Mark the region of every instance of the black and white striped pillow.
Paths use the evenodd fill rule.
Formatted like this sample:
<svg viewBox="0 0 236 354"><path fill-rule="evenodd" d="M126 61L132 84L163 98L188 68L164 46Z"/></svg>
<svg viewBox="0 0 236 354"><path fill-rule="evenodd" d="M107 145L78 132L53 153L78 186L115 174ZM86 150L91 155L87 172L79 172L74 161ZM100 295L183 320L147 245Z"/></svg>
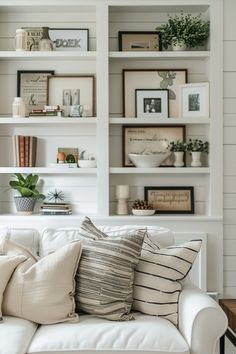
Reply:
<svg viewBox="0 0 236 354"><path fill-rule="evenodd" d="M75 299L77 312L81 311L111 320L129 320L133 318L130 312L133 300L133 292L134 270L138 263L146 230L139 230L136 232L128 235L117 237L109 237L95 227L89 218L86 218L81 227L80 232L80 236L83 241L83 248L82 255L76 276L76 290Z"/></svg>
<svg viewBox="0 0 236 354"><path fill-rule="evenodd" d="M170 320L173 324L178 325L178 303L179 297L182 287L180 281L184 279L188 274L197 255L201 247L201 240L195 240L187 242L181 245L172 246L161 249L149 239L144 244L139 263L135 271L134 288L134 296L133 309L140 312L151 315L155 315Z"/></svg>

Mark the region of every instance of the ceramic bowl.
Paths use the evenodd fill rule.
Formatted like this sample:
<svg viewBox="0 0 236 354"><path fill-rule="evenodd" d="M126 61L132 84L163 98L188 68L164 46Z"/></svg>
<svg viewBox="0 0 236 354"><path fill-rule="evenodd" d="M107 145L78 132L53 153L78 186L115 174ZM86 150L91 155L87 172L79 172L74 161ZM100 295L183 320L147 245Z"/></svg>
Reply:
<svg viewBox="0 0 236 354"><path fill-rule="evenodd" d="M132 213L135 215L140 216L150 216L155 214L155 209L153 210L148 210L150 209L144 210L136 209L132 209Z"/></svg>
<svg viewBox="0 0 236 354"><path fill-rule="evenodd" d="M132 162L136 167L145 168L151 168L160 166L163 161L169 156L170 156L171 152L164 152L166 153L149 154L145 155L141 154L128 154L129 157Z"/></svg>
<svg viewBox="0 0 236 354"><path fill-rule="evenodd" d="M78 164L80 168L96 168L97 164L96 166L96 160L78 160Z"/></svg>

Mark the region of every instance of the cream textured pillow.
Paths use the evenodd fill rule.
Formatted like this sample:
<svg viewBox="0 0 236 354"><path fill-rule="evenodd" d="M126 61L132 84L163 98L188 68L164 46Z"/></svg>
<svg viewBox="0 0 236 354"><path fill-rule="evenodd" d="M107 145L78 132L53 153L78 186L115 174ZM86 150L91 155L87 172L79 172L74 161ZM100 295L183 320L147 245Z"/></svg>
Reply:
<svg viewBox="0 0 236 354"><path fill-rule="evenodd" d="M4 255L0 255L0 322L2 319L1 306L2 304L3 294L7 284L14 270L18 265L20 263L27 259L23 256L11 256L11 257Z"/></svg>
<svg viewBox="0 0 236 354"><path fill-rule="evenodd" d="M23 255L28 258L17 267L5 290L2 308L3 314L23 318L41 324L50 324L68 321L78 321L78 316L75 312L74 294L75 286L74 278L80 258L82 249L81 243L77 241L68 244L51 254L39 260L25 248L9 240L5 240L3 247L4 253L8 255Z"/></svg>

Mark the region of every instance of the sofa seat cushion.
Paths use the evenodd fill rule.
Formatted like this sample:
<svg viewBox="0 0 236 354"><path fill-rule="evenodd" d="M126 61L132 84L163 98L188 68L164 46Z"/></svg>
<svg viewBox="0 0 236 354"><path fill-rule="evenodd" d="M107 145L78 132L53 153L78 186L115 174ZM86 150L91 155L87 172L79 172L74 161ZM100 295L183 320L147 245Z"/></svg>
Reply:
<svg viewBox="0 0 236 354"><path fill-rule="evenodd" d="M28 350L28 354L34 353L35 354L57 353L63 354L78 353L95 354L99 351L101 352L106 351L115 354L121 353L127 351L134 354L138 352L143 354L153 352L160 354L189 354L189 347L175 326L169 321L157 317L136 313L134 315L136 320L125 322L116 322L87 315L80 316L80 322L76 324L70 324L44 325L39 328Z"/></svg>
<svg viewBox="0 0 236 354"><path fill-rule="evenodd" d="M22 319L8 316L4 316L4 320L0 325L0 354L25 354L33 336L37 328L36 324L27 320Z"/></svg>

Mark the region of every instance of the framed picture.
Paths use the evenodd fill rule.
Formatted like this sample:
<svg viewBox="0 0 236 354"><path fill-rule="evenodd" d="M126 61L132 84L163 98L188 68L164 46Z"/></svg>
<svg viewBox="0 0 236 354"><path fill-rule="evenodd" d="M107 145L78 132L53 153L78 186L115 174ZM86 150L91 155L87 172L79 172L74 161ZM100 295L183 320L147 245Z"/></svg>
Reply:
<svg viewBox="0 0 236 354"><path fill-rule="evenodd" d="M22 98L24 100L26 107L26 116L28 116L30 112L34 109L43 109L46 104L47 106L47 99L48 95L47 88L47 82L48 78L54 74L54 71L41 71L35 70L37 71L17 71L17 96Z"/></svg>
<svg viewBox="0 0 236 354"><path fill-rule="evenodd" d="M158 125L134 125L130 126L124 125L123 128L123 167L129 167L134 166L129 159L128 154L135 153L135 154L148 153L155 153L165 151L171 141L181 140L181 141L185 140L185 126L179 125L168 126ZM172 157L168 157L161 165L163 167L169 167L173 166L173 161Z"/></svg>
<svg viewBox="0 0 236 354"><path fill-rule="evenodd" d="M51 106L55 106L59 105L64 111L64 116L69 117L90 117L94 116L94 75L55 75L48 78L48 104Z"/></svg>
<svg viewBox="0 0 236 354"><path fill-rule="evenodd" d="M135 116L139 118L168 118L169 110L169 90L159 89L135 89Z"/></svg>
<svg viewBox="0 0 236 354"><path fill-rule="evenodd" d="M25 29L27 33L27 50L30 51L38 51L39 49L39 43L42 37L43 33L43 28L41 27L23 27L23 29Z"/></svg>
<svg viewBox="0 0 236 354"><path fill-rule="evenodd" d="M126 32L122 31L119 31L118 36L119 34L119 51L161 51L161 36L159 32L155 31L130 31Z"/></svg>
<svg viewBox="0 0 236 354"><path fill-rule="evenodd" d="M194 214L194 187L144 187L145 200L150 204L152 204L154 208L158 214Z"/></svg>
<svg viewBox="0 0 236 354"><path fill-rule="evenodd" d="M63 153L65 157L65 162L68 163L76 163L77 165L78 160L79 152L78 148L64 148L60 147L58 148L57 163L59 163L58 155L61 153Z"/></svg>
<svg viewBox="0 0 236 354"><path fill-rule="evenodd" d="M88 51L89 49L89 29L73 28L50 28L49 31L49 36L52 41L53 41L54 45L56 51Z"/></svg>
<svg viewBox="0 0 236 354"><path fill-rule="evenodd" d="M157 89L157 88L169 90L169 117L179 117L179 86L187 82L187 69L124 69L123 71L123 117L135 117L135 90L140 88L140 85L144 89Z"/></svg>
<svg viewBox="0 0 236 354"><path fill-rule="evenodd" d="M209 83L196 83L192 84L180 85L180 103L181 101L180 108L180 116L183 117L195 118L196 117L201 118L205 117L205 118L209 117Z"/></svg>

